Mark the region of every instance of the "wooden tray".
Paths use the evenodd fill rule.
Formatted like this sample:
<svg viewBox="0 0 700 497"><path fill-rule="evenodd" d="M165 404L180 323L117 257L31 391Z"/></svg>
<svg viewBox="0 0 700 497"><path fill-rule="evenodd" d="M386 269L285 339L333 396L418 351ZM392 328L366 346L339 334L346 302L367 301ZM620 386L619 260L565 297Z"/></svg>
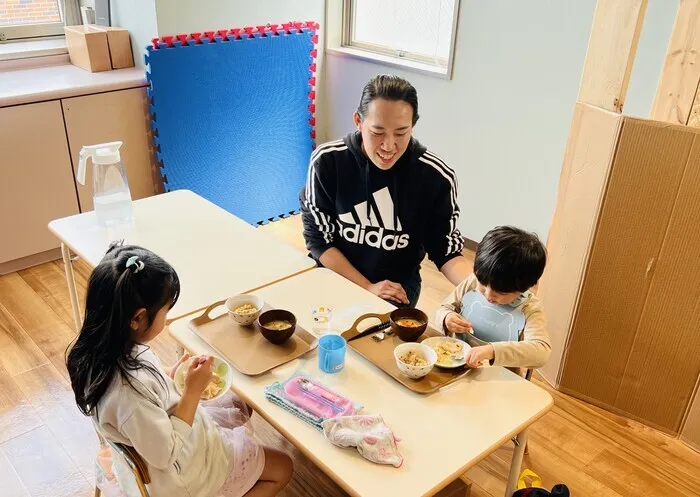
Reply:
<svg viewBox="0 0 700 497"><path fill-rule="evenodd" d="M442 368L435 366L427 376L417 380L410 379L398 369L393 352L396 346L405 343L394 334L379 342L370 339L374 333L367 335L348 342L348 346L407 388L417 393L426 394L434 392L445 386L450 384L466 375L471 369L467 366L451 369ZM357 328L362 321L371 318L378 318L382 323L388 322L390 313L385 314L366 314L358 318L350 329L341 334L347 341L361 332ZM420 342L430 337L445 336L429 326L417 341Z"/></svg>
<svg viewBox="0 0 700 497"><path fill-rule="evenodd" d="M301 356L317 347L318 341L316 337L297 324L295 333L283 345L276 345L271 343L261 335L257 321L252 326L241 326L226 313L216 318L210 318L211 311L224 304L226 300L222 300L213 304L207 308L201 316L191 320L188 324L190 329L201 337L228 362L241 373L251 376L262 374ZM266 303L263 307L262 312L273 308Z"/></svg>

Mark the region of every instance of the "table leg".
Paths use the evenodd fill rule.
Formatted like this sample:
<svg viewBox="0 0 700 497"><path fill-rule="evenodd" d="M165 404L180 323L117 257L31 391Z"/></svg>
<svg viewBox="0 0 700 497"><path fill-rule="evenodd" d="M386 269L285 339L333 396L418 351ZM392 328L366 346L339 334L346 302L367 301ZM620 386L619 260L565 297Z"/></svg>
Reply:
<svg viewBox="0 0 700 497"><path fill-rule="evenodd" d="M64 264L65 274L70 298L76 333L79 333L82 323L78 298L75 281L70 251L69 247L65 244L61 242L61 249L62 257Z"/></svg>
<svg viewBox="0 0 700 497"><path fill-rule="evenodd" d="M528 436L528 429L526 428L518 434L517 439L519 443L515 446L510 469L505 495L505 497L511 497L515 491L517 486L517 482L521 471L521 467Z"/></svg>

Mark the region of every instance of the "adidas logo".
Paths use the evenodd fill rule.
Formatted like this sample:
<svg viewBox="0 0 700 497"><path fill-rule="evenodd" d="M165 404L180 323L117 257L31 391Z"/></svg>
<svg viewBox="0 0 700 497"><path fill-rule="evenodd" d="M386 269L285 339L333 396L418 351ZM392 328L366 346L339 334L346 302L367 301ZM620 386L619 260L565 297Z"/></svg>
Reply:
<svg viewBox="0 0 700 497"><path fill-rule="evenodd" d="M407 247L410 239L408 234L401 234L402 226L396 215L396 226L394 226L394 204L388 188L386 187L373 193L368 210L367 201L354 205L354 211L338 215L339 233L346 241L359 244L364 244L376 248L390 251Z"/></svg>

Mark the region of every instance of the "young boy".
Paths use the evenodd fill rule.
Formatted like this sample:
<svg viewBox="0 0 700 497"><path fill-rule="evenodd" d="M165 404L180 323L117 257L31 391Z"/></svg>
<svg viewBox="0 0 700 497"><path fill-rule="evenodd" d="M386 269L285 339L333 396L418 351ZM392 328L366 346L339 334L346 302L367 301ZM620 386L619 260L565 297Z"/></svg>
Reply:
<svg viewBox="0 0 700 497"><path fill-rule="evenodd" d="M546 250L537 236L514 227L497 227L487 233L477 247L473 274L457 286L453 292L444 300L437 312L435 321L445 334L456 336L473 346L466 360L470 367L479 367L484 359L493 365L514 368L536 368L546 364L551 349L544 310L536 296L529 289L536 285L544 270L546 262Z"/></svg>

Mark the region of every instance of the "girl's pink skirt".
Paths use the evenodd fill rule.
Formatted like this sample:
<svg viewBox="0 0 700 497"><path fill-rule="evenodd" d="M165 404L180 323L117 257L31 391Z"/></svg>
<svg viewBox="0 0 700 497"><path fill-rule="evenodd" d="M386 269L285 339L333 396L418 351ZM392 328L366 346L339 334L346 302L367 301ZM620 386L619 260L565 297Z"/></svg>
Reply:
<svg viewBox="0 0 700 497"><path fill-rule="evenodd" d="M248 422L252 413L245 404L234 393L230 392L217 400L201 403L205 410L217 424L228 453L233 455L230 473L223 485L220 492L221 497L241 497L253 487L260 478L265 464L264 450L252 437L252 429Z"/></svg>

